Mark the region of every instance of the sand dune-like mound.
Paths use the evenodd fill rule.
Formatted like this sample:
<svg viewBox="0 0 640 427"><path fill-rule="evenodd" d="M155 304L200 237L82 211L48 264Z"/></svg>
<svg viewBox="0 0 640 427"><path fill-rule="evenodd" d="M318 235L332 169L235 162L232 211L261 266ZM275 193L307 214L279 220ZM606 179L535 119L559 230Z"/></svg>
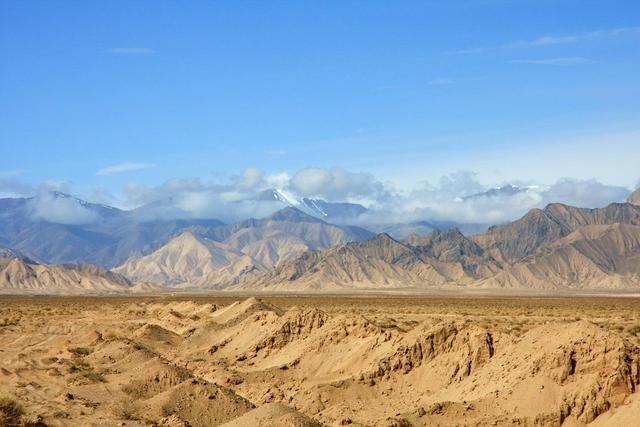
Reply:
<svg viewBox="0 0 640 427"><path fill-rule="evenodd" d="M134 335L138 340L151 342L162 343L174 346L179 345L183 340L180 335L172 331L166 329L156 324L146 324L136 331Z"/></svg>
<svg viewBox="0 0 640 427"><path fill-rule="evenodd" d="M278 426L283 427L320 427L322 424L306 416L295 410L280 403L268 403L248 412L245 414L233 420L222 425L224 427L243 427L247 426L264 427Z"/></svg>
<svg viewBox="0 0 640 427"><path fill-rule="evenodd" d="M237 322L247 317L253 313L260 311L271 311L278 314L282 314L282 310L274 306L252 297L241 302L234 303L227 307L220 309L211 317L215 322L223 324L231 322Z"/></svg>
<svg viewBox="0 0 640 427"><path fill-rule="evenodd" d="M157 419L168 417L184 422L192 426L201 426L216 425L237 417L254 407L249 401L239 396L230 390L197 377L189 370L168 360L154 350L134 340L124 339L110 340L99 346L85 360L97 369L104 368L104 381L119 386L120 392L125 395L121 399L136 402L134 410ZM85 386L78 388L74 393L80 397L90 390ZM157 332L158 328L143 328L146 333L150 331ZM161 333L166 336L167 331Z"/></svg>
<svg viewBox="0 0 640 427"><path fill-rule="evenodd" d="M322 327L328 320L327 314L317 309L305 310L294 308L285 313L280 319L280 325L277 331L256 344L254 348L254 352L268 352L279 349L294 341L304 339L316 330Z"/></svg>
<svg viewBox="0 0 640 427"><path fill-rule="evenodd" d="M549 324L533 330L517 339L468 322L427 320L406 330L383 328L363 318L328 315L318 310L302 310L294 308L279 316L270 311L258 312L229 328L239 331L232 334L224 328L211 333L210 339L222 339L223 344L209 354L214 361L223 356L230 363L235 360L236 373L227 378L239 392L258 404L280 402L296 407L315 417L337 419L346 415L367 425L383 413L401 413L417 425L445 424L464 413L481 424L486 419L505 424L528 421L549 424L570 420L589 422L608 410L622 404L626 398L634 393L640 381L640 349L622 338L591 323L582 321L567 325ZM380 412L368 413L364 407L354 412L355 403L394 387L403 390L399 396L389 395ZM523 402L529 399L537 399L538 403L525 408ZM238 332L257 329L263 331L247 335Z"/></svg>
<svg viewBox="0 0 640 427"><path fill-rule="evenodd" d="M146 404L151 408L150 415L157 417L166 416L172 416L181 420L194 427L205 427L213 425L217 425L236 418L254 407L249 401L240 397L230 390L205 381L194 379L183 383L151 398Z"/></svg>
<svg viewBox="0 0 640 427"><path fill-rule="evenodd" d="M633 316L637 309L633 301L619 300L610 302L592 318L600 323L574 319L577 301L569 300L566 317L558 318L542 304L534 311L516 305L511 311L499 300L466 304L477 315L457 314L458 298L446 310L433 303L436 311L426 316L411 298L400 298L391 306L382 298L352 302L332 299L320 306L316 297L297 299L296 304L281 308L277 297L269 301L253 298L232 302L177 301L119 302L118 309L103 306L102 300L84 308L62 305L58 311L30 309L28 316L1 317L0 350L0 393L20 402L30 414L52 425L89 425L96 419L105 425L146 424L173 426L243 425L284 426L342 425L401 426L463 425L530 426L633 425L638 413L640 378L640 348ZM610 310L623 305L629 308L623 313ZM612 322L626 322L626 327L610 326Z"/></svg>
<svg viewBox="0 0 640 427"><path fill-rule="evenodd" d="M591 422L600 414L623 403L624 399L635 392L640 381L640 349L619 337L606 332L589 322L582 321L567 325L547 325L531 331L516 342L498 350L490 362L463 381L449 385L436 396L423 400L430 405L449 402L493 402L496 412L504 414L515 413L543 424L559 424L570 418L583 423ZM441 411L446 414L446 408Z"/></svg>
<svg viewBox="0 0 640 427"><path fill-rule="evenodd" d="M478 368L482 366L494 355L493 336L487 330L477 327L454 322L448 322L434 325L421 325L405 335L398 344L395 352L379 361L376 369L367 375L371 378L388 378L398 372L406 374L426 363L444 355L454 355L450 358L450 363L439 359L438 364L443 368L449 368L450 372L447 376L450 381L457 380L467 377Z"/></svg>

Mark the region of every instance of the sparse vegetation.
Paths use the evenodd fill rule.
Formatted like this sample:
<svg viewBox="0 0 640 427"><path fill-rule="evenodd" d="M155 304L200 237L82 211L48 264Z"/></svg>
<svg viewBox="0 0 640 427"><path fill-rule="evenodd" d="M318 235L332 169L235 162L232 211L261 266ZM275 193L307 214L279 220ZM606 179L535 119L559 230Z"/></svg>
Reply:
<svg viewBox="0 0 640 427"><path fill-rule="evenodd" d="M93 352L93 348L83 347L76 347L72 348L69 348L69 352L70 352L76 356L85 356L89 355Z"/></svg>
<svg viewBox="0 0 640 427"><path fill-rule="evenodd" d="M140 409L138 405L134 401L130 400L119 400L112 405L112 412L118 419L134 421L141 419Z"/></svg>
<svg viewBox="0 0 640 427"><path fill-rule="evenodd" d="M97 382L106 382L103 373L96 371L87 361L81 360L71 360L68 369L69 374L75 374L71 379L75 382L81 381L84 379L90 382L96 383Z"/></svg>
<svg viewBox="0 0 640 427"><path fill-rule="evenodd" d="M0 397L0 426L15 426L20 425L21 419L24 414L24 410L21 404L15 400L9 397Z"/></svg>

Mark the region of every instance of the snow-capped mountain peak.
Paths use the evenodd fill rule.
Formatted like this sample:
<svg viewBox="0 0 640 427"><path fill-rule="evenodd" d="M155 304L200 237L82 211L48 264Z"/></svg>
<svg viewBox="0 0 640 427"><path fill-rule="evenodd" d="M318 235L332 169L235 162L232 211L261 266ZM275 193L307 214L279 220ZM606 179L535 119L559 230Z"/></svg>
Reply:
<svg viewBox="0 0 640 427"><path fill-rule="evenodd" d="M305 197L300 198L289 191L282 189L269 189L263 191L258 195L257 200L262 201L272 201L279 202L286 206L294 207L310 215L324 219L347 219L356 217L366 211L365 207L358 204L342 202L330 202L320 199L314 199Z"/></svg>

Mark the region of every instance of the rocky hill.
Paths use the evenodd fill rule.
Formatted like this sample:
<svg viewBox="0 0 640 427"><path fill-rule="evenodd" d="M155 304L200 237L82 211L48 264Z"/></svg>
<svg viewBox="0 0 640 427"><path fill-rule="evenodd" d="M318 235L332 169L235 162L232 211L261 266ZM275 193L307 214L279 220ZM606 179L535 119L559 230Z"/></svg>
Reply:
<svg viewBox="0 0 640 427"><path fill-rule="evenodd" d="M72 294L121 293L136 291L139 287L134 286L130 281L118 274L90 265L52 265L30 264L18 258L10 259L2 258L0 262L0 293Z"/></svg>

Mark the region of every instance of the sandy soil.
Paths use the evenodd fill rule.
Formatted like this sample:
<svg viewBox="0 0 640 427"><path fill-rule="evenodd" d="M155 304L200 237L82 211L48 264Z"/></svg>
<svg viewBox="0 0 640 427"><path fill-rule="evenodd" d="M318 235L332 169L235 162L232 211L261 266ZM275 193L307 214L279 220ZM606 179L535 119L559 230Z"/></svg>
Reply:
<svg viewBox="0 0 640 427"><path fill-rule="evenodd" d="M272 296L256 298L181 295L148 297L0 297L0 425L62 425L273 426L354 425L388 426L467 425L633 425L640 415L640 299L631 297L546 297L348 296Z"/></svg>

